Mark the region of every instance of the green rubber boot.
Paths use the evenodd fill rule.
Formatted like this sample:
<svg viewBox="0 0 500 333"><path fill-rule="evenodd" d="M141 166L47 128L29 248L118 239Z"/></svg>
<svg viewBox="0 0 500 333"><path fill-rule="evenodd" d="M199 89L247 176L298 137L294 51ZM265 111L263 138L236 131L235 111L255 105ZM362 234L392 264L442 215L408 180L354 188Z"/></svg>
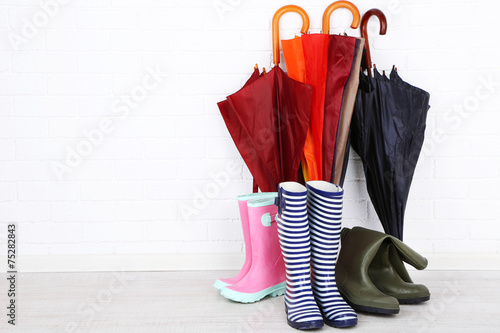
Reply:
<svg viewBox="0 0 500 333"><path fill-rule="evenodd" d="M412 304L424 302L430 299L430 293L427 287L421 284L415 284L411 279L401 259L399 252L393 244L387 242L380 247L380 249L369 267L369 276L378 289L384 293L397 299L400 304Z"/></svg>
<svg viewBox="0 0 500 333"><path fill-rule="evenodd" d="M387 314L395 314L399 312L399 303L405 304L421 302L429 299L430 295L426 286L413 284L409 275L402 261L402 259L418 269L424 269L427 265L427 260L395 237L376 231L358 227L351 229L343 228L341 235L342 246L339 256L336 272L338 288L344 297L354 309L367 312Z"/></svg>
<svg viewBox="0 0 500 333"><path fill-rule="evenodd" d="M376 255L384 239L370 233L366 233L364 228L355 227L351 230L344 228L341 233L341 247L335 273L337 285L340 292L346 301L354 310L373 313L386 314L395 314L399 313L399 303L397 299L380 291L371 280L368 273L369 266Z"/></svg>

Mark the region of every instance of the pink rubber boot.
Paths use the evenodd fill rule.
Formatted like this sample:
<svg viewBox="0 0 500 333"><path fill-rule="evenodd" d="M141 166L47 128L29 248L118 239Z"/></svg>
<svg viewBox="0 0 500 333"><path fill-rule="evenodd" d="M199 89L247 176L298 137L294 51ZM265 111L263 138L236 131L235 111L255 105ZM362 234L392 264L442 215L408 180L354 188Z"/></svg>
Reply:
<svg viewBox="0 0 500 333"><path fill-rule="evenodd" d="M225 287L236 283L242 279L249 271L252 263L252 249L250 231L249 226L249 222L247 202L250 200L259 199L269 198L273 198L277 197L277 192L266 192L264 193L253 193L245 195L238 196L238 201L241 221L242 225L245 247L245 261L239 273L235 277L229 278L223 278L216 280L213 286L217 289L221 290Z"/></svg>
<svg viewBox="0 0 500 333"><path fill-rule="evenodd" d="M277 224L274 219L278 209L274 204L274 198L270 198L253 200L247 202L248 210L250 231L250 235L252 250L252 264L247 274L238 282L221 290L221 295L233 301L244 303L250 303L258 301L266 296L279 296L285 294L286 284L286 278L285 267L280 247L277 228Z"/></svg>

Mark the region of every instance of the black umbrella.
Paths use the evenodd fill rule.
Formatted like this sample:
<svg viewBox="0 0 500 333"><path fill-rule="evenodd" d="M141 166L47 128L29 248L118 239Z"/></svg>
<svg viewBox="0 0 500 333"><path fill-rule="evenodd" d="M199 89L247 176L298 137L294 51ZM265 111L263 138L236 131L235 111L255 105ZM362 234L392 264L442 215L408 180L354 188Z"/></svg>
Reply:
<svg viewBox="0 0 500 333"><path fill-rule="evenodd" d="M386 233L395 236L402 241L405 209L414 172L423 143L430 93L411 85L402 80L394 67L389 77L382 75L375 68L373 77L361 73L359 87L351 125L351 145L362 159L366 180L368 193ZM370 16L375 15L385 18L380 10L371 10L364 15L362 22L362 35L368 44L366 33L366 24ZM369 59L369 48L366 55L365 59ZM366 66L371 68L371 63Z"/></svg>

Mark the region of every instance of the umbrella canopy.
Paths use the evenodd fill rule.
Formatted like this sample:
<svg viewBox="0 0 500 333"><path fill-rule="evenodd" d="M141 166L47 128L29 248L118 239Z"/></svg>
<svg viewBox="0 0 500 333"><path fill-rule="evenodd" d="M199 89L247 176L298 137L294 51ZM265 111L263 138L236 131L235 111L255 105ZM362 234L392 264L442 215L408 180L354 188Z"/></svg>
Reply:
<svg viewBox="0 0 500 333"><path fill-rule="evenodd" d="M291 78L301 82L305 82L306 78L306 72L304 52L303 48L302 37L295 36L295 38L288 40L282 40L281 43L285 60L287 72L288 76Z"/></svg>
<svg viewBox="0 0 500 333"><path fill-rule="evenodd" d="M325 102L326 85L328 68L328 59L329 45L328 36L323 34L309 34L289 40L282 40L283 52L287 68L287 71L290 76L310 85L313 87L311 119L306 139L302 161L302 168L305 181L322 179L322 151L321 153Z"/></svg>
<svg viewBox="0 0 500 333"><path fill-rule="evenodd" d="M246 85L236 93L228 96L227 100L218 104L229 131L238 149L260 189L264 192L275 191L278 183L286 181L296 181L309 121L312 96L312 87L292 79L285 74L279 67L279 59L275 62L276 66L268 73L260 76L254 71ZM303 24L302 31L307 32L309 25L309 20L304 10L296 6L286 6L278 11L273 19L273 40L278 39L278 31L279 19L284 13L292 11L297 12L303 17Z"/></svg>
<svg viewBox="0 0 500 333"><path fill-rule="evenodd" d="M322 167L322 154L324 114L325 106L326 84L328 65L328 54L329 50L328 35L320 34L309 34L302 37L303 47L305 62L306 83L313 87L313 93L311 111L311 119L304 149L304 160L303 165L305 172L305 180L323 180Z"/></svg>
<svg viewBox="0 0 500 333"><path fill-rule="evenodd" d="M345 87L350 78L359 48L360 40L352 37L329 35L330 17L333 11L339 8L348 8L353 14L353 21L351 27L357 28L360 18L359 12L353 4L347 1L338 1L328 6L323 16L323 34L308 34L301 37L282 41L283 52L289 76L311 85L314 89L312 102L311 119L305 144L302 164L304 180L321 180L332 181L332 170L336 144L338 126L343 103ZM351 100L354 100L355 93L351 93Z"/></svg>
<svg viewBox="0 0 500 333"><path fill-rule="evenodd" d="M402 240L405 208L416 164L423 144L426 120L430 95L425 91L404 82L394 67L389 78L382 75L375 69L374 77L368 76L361 73L359 87L351 127L351 144L362 160L365 174L368 192L378 216L384 228L385 232Z"/></svg>
<svg viewBox="0 0 500 333"><path fill-rule="evenodd" d="M230 134L237 148L246 164L248 165L252 175L257 175L262 186L267 188L267 184L273 184L274 181L270 173L252 145L252 143L249 135L241 124L235 111L228 100L223 101L218 103L218 107ZM260 76L257 64L252 74L243 87L244 88L249 84L257 80ZM254 178L253 192L258 192L258 184L256 179Z"/></svg>
<svg viewBox="0 0 500 333"><path fill-rule="evenodd" d="M279 67L274 67L270 72L236 93L227 97L245 131L249 134L253 147L273 178L274 184L261 184L258 177L254 175L260 188L264 191L275 191L279 183L286 181L296 181L309 121L312 95L312 87L289 78Z"/></svg>

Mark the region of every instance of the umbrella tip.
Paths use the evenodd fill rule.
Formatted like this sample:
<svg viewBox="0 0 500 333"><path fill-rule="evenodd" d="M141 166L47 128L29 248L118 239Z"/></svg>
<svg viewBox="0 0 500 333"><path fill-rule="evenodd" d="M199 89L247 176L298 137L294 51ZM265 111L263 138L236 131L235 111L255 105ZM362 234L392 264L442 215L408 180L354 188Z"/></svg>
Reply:
<svg viewBox="0 0 500 333"><path fill-rule="evenodd" d="M254 69L257 69L258 71L258 64L255 64Z"/></svg>

